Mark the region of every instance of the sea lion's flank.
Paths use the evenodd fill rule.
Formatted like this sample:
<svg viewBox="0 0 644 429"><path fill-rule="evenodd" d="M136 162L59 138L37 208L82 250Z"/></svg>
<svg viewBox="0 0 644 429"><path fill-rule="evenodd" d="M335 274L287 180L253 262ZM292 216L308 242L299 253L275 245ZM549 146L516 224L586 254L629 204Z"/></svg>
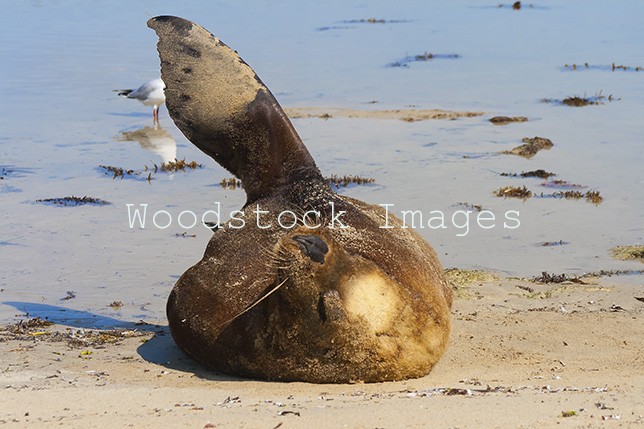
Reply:
<svg viewBox="0 0 644 429"><path fill-rule="evenodd" d="M313 382L372 382L420 377L428 373L443 353L449 336L452 293L435 252L423 238L389 214L390 229L383 229L385 214L383 208L338 195L331 189L275 98L253 71L235 52L199 25L177 17L161 16L147 22L159 37L162 79L166 82L166 103L171 117L188 139L241 180L248 198L243 210L244 228L221 227L215 231L200 262L184 272L168 298L167 312L173 339L187 354L211 367L226 373L275 380L295 380ZM303 218L295 228L259 228L253 211L258 206L274 215L289 210L299 214L318 212L314 219ZM329 228L332 212L343 212L342 227ZM317 222L323 226L316 228L307 227Z"/></svg>

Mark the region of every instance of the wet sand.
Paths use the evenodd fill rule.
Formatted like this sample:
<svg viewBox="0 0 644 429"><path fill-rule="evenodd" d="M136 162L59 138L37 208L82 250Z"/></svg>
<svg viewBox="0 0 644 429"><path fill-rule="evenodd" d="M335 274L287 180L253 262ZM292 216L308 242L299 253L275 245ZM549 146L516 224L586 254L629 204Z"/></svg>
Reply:
<svg viewBox="0 0 644 429"><path fill-rule="evenodd" d="M37 423L40 427L127 427L353 427L453 427L464 428L491 427L640 427L644 421L644 354L642 314L641 286L614 285L611 278L590 278L581 283L542 284L525 280L468 273L454 276L456 292L451 343L445 355L431 374L421 379L379 384L322 385L244 380L213 373L190 360L175 347L166 327L149 325L132 326L111 336L67 326L34 327L17 332L14 326L0 329L0 352L4 358L0 378L3 399L0 422L11 428Z"/></svg>
<svg viewBox="0 0 644 429"><path fill-rule="evenodd" d="M284 111L290 118L320 118L324 119L336 117L345 118L380 119L391 119L411 122L435 119L455 119L463 117L474 117L483 115L483 112L469 111L450 111L438 109L405 109L383 110L369 110L342 108L300 107L299 107L297 108L285 108Z"/></svg>

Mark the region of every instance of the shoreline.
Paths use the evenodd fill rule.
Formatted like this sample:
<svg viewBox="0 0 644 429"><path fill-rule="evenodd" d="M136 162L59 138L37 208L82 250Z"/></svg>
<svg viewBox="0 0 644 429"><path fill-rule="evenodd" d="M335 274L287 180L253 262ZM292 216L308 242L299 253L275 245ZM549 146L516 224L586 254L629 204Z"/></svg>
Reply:
<svg viewBox="0 0 644 429"><path fill-rule="evenodd" d="M375 110L323 107L285 107L284 111L290 119L309 118L318 118L322 119L339 118L352 118L369 119L392 120L399 120L407 122L412 122L428 120L455 119L465 117L476 117L484 115L484 112L476 111L451 111L439 109L397 109Z"/></svg>

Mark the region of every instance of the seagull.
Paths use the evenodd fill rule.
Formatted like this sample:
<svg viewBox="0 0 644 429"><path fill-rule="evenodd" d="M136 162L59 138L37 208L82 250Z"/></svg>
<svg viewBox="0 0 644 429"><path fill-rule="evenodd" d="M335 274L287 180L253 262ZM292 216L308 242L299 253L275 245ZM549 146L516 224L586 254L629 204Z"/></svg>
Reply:
<svg viewBox="0 0 644 429"><path fill-rule="evenodd" d="M165 102L165 96L164 94L165 84L162 79L158 78L147 82L143 84L135 90L130 89L114 90L120 96L126 97L131 99L135 99L147 106L153 106L153 117L154 123L158 123L159 119L158 114L159 106Z"/></svg>

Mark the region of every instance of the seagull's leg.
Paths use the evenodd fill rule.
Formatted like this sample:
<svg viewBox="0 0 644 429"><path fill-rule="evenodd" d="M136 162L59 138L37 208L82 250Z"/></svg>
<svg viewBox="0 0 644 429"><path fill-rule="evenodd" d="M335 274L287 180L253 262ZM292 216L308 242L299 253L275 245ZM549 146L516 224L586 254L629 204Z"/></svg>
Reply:
<svg viewBox="0 0 644 429"><path fill-rule="evenodd" d="M159 106L157 105L156 104L153 108L153 123L157 124L158 122L159 124L159 115L158 117L159 110Z"/></svg>

